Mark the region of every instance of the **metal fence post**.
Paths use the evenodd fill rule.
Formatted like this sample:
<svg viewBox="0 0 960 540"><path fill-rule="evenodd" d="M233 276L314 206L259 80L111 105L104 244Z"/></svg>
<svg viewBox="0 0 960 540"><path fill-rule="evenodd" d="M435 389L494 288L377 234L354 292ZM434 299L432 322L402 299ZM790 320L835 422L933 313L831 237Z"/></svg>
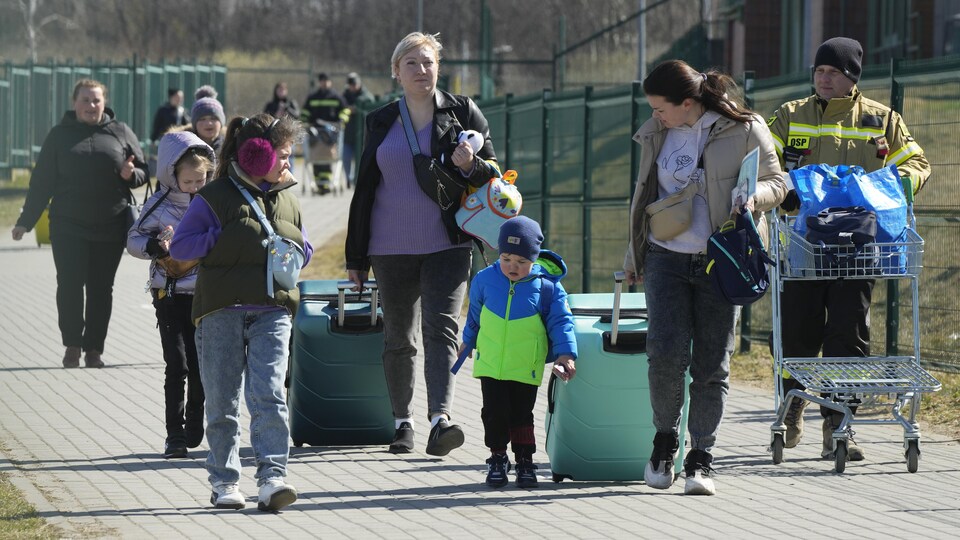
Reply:
<svg viewBox="0 0 960 540"><path fill-rule="evenodd" d="M900 321L899 311L900 297L899 280L887 280L886 313L886 356L894 356L898 355L898 344ZM896 79L896 72L898 61L894 57L890 65L890 86L891 90L890 103L891 109L899 114L903 108L903 89ZM914 321L915 326L918 321Z"/></svg>

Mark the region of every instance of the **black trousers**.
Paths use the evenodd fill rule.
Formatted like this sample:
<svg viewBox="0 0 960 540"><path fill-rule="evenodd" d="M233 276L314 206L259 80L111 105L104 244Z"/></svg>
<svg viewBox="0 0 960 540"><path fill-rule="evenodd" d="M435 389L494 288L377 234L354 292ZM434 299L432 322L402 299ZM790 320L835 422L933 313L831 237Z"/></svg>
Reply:
<svg viewBox="0 0 960 540"><path fill-rule="evenodd" d="M523 459L531 459L536 450L536 445L533 433L534 421L533 411L536 401L539 387L514 381L493 379L488 377L480 377L483 403L481 416L484 427L484 442L491 450L497 452L506 451L507 443L511 441L516 461Z"/></svg>
<svg viewBox="0 0 960 540"><path fill-rule="evenodd" d="M861 357L870 355L870 308L874 280L843 279L826 281L785 281L781 298L782 344L784 357L815 357L822 351L822 357ZM784 391L803 387L793 379L785 379ZM834 412L821 406L821 414L825 419ZM855 413L857 408L852 405L851 410ZM860 403L855 400L850 403Z"/></svg>
<svg viewBox="0 0 960 540"><path fill-rule="evenodd" d="M51 237L52 250L57 273L57 288L56 297L58 312L58 321L63 345L80 347L85 351L103 352L108 326L112 311L112 297L114 281L125 245L118 240L108 241L93 241L70 235L58 234Z"/></svg>
<svg viewBox="0 0 960 540"><path fill-rule="evenodd" d="M165 409L165 422L168 439L184 439L184 425L193 426L197 429L202 429L204 412L204 393L201 380L195 338L195 327L191 317L193 294L176 294L158 299L158 290L153 289L153 299L165 362L164 381Z"/></svg>

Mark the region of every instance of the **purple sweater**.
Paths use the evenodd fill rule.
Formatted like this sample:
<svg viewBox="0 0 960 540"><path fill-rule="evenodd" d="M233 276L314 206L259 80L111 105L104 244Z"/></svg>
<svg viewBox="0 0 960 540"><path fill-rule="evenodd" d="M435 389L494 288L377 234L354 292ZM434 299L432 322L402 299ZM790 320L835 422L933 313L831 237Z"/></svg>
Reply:
<svg viewBox="0 0 960 540"><path fill-rule="evenodd" d="M170 247L170 252L173 257L180 260L188 260L201 258L207 255L216 243L222 230L216 215L207 203L202 197L195 197L191 202L183 218L177 226L176 231L180 234L179 239L191 237L191 241L177 242L179 236L175 235ZM305 228L301 225L301 232L304 242L304 267L308 264L312 256L313 248L308 240ZM270 183L263 182L260 187L265 191L269 189Z"/></svg>
<svg viewBox="0 0 960 540"><path fill-rule="evenodd" d="M442 221L440 207L421 190L414 175L413 157L402 126L399 121L393 124L386 137L377 149L377 162L382 174L382 180L377 188L371 215L371 230L368 255L430 254L463 245L451 243ZM420 148L430 148L432 121L416 134Z"/></svg>

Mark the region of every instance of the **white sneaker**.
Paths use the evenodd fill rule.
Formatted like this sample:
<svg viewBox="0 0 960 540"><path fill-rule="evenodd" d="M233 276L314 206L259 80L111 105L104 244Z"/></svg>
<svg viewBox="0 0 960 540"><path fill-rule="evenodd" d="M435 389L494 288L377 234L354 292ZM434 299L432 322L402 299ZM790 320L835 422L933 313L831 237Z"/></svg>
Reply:
<svg viewBox="0 0 960 540"><path fill-rule="evenodd" d="M714 482L710 475L709 470L698 468L686 473L686 477L684 491L685 495L715 495L716 491Z"/></svg>
<svg viewBox="0 0 960 540"><path fill-rule="evenodd" d="M296 489L292 486L286 483L282 477L272 477L267 479L259 489L258 500L258 509L262 511L276 512L296 501L298 495Z"/></svg>
<svg viewBox="0 0 960 540"><path fill-rule="evenodd" d="M673 460L659 460L655 468L652 460L645 465L644 478L646 484L650 487L657 489L667 489L671 487L675 480Z"/></svg>
<svg viewBox="0 0 960 540"><path fill-rule="evenodd" d="M214 484L210 500L214 507L220 509L241 509L245 507L245 496L240 492L238 484L232 483Z"/></svg>

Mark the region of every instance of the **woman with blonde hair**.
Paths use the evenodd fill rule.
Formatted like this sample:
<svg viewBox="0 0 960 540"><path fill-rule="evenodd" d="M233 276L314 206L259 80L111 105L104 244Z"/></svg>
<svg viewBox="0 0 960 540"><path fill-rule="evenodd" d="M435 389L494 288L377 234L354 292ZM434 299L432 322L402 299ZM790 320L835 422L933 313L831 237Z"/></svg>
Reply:
<svg viewBox="0 0 960 540"><path fill-rule="evenodd" d="M441 45L436 35L413 32L400 40L391 58L391 72L403 90L403 98L375 110L367 116L367 137L359 163L355 192L351 204L346 247L346 266L349 277L359 291L371 267L376 275L383 305L385 342L383 364L397 429L389 451L404 454L414 449L413 393L415 380L416 332L422 335L429 421L431 426L425 452L441 457L464 443L463 429L451 422L454 382L450 369L457 357L458 323L471 267L471 242L456 227L451 211L443 209L420 188L415 174L411 144L415 142L422 153L446 160L449 174L466 184L481 186L498 173L487 121L471 99L437 90ZM470 128L483 136L483 145L476 154L468 142L457 143L459 133Z"/></svg>

